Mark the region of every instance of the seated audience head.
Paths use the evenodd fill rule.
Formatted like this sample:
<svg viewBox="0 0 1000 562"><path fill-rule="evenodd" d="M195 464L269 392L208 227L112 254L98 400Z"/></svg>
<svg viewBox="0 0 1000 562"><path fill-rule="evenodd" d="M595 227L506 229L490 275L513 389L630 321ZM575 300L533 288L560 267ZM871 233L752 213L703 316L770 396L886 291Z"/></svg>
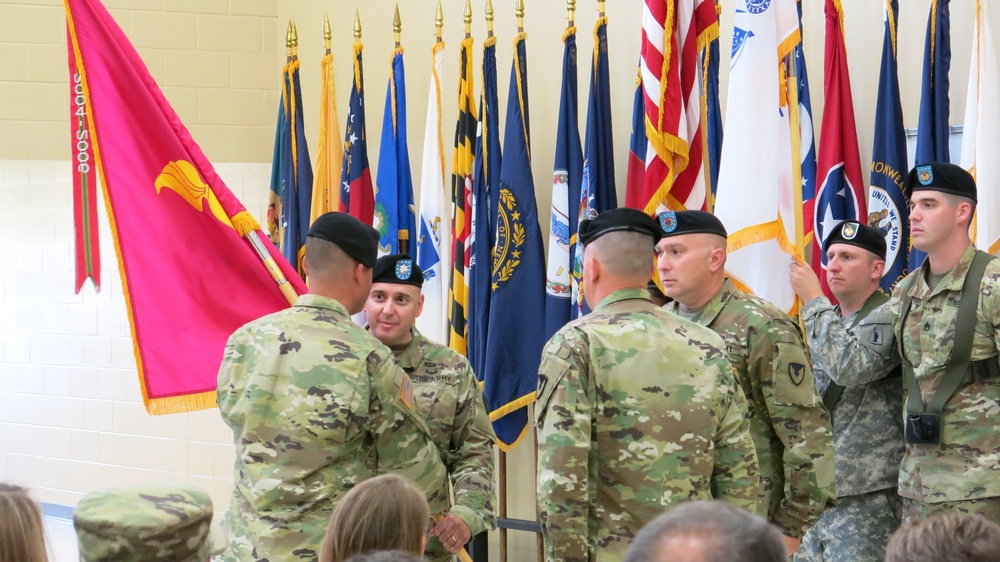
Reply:
<svg viewBox="0 0 1000 562"><path fill-rule="evenodd" d="M584 247L583 262L583 287L585 300L590 307L595 308L608 294L621 289L645 289L653 271L653 248L660 235L659 227L653 219L641 211L628 208L617 208L602 212L595 219L580 221L579 238Z"/></svg>
<svg viewBox="0 0 1000 562"><path fill-rule="evenodd" d="M173 483L151 483L127 487L92 492L83 497L74 512L74 526L78 537L80 557L83 562L205 562L209 559L211 547L208 540L213 512L212 502L206 492L192 485Z"/></svg>
<svg viewBox="0 0 1000 562"><path fill-rule="evenodd" d="M425 562L421 556L402 550L388 550L386 551L377 551L355 555L349 558L346 562Z"/></svg>
<svg viewBox="0 0 1000 562"><path fill-rule="evenodd" d="M15 485L0 482L0 562L48 562L42 516L38 505L30 496L27 489Z"/></svg>
<svg viewBox="0 0 1000 562"><path fill-rule="evenodd" d="M948 512L935 515L923 520L908 522L895 532L888 542L885 562L1000 562L1000 526L977 514L970 516L954 512Z"/></svg>
<svg viewBox="0 0 1000 562"><path fill-rule="evenodd" d="M336 508L329 524L319 558L320 562L344 562L352 556L382 550L402 550L421 557L424 550L429 519L429 508L423 493L402 476L386 474L363 481L343 496Z"/></svg>
<svg viewBox="0 0 1000 562"><path fill-rule="evenodd" d="M624 562L786 562L788 558L779 531L764 519L739 508L720 501L698 501L679 505L654 519L639 532L625 556Z"/></svg>
<svg viewBox="0 0 1000 562"><path fill-rule="evenodd" d="M339 302L353 315L363 309L372 282L372 269L376 262L379 236L378 231L350 215L337 212L328 212L315 219L308 232L305 244L304 267L308 277L310 293L332 298Z"/></svg>

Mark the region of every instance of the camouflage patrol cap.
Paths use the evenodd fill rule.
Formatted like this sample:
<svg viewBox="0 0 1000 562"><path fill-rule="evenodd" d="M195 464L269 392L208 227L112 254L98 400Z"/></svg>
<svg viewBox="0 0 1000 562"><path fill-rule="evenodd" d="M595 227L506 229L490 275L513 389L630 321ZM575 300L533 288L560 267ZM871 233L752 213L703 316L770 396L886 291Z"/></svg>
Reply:
<svg viewBox="0 0 1000 562"><path fill-rule="evenodd" d="M84 497L75 509L74 524L78 539L81 560L85 562L145 562L152 561L175 562L206 562L210 554L209 532L212 516L212 503L207 493L196 487L184 484L166 483L151 483L136 486L91 492Z"/></svg>
<svg viewBox="0 0 1000 562"><path fill-rule="evenodd" d="M369 268L373 267L376 261L378 250L379 232L370 226L366 225L356 218L348 214L336 212L328 212L315 219L306 236L322 239L337 245L349 256L358 262Z"/></svg>
<svg viewBox="0 0 1000 562"><path fill-rule="evenodd" d="M865 225L855 221L843 221L835 226L823 245L823 251L826 252L833 244L840 243L853 245L869 251L884 261L887 250L887 244L884 236L878 228Z"/></svg>
<svg viewBox="0 0 1000 562"><path fill-rule="evenodd" d="M581 243L585 246L607 233L614 232L636 232L650 235L654 243L659 240L661 232L652 218L643 212L636 209L626 208L618 208L605 211L592 220L584 220L580 222L578 235Z"/></svg>
<svg viewBox="0 0 1000 562"><path fill-rule="evenodd" d="M714 215L705 211L697 210L686 210L684 211L666 211L658 214L657 220L662 231L663 238L685 234L704 233L719 235L727 239L728 235L722 222Z"/></svg>
<svg viewBox="0 0 1000 562"><path fill-rule="evenodd" d="M914 191L931 190L966 197L977 203L977 188L975 180L969 172L954 164L942 162L929 162L914 167L908 174L904 182L903 189L904 194L908 199Z"/></svg>
<svg viewBox="0 0 1000 562"><path fill-rule="evenodd" d="M378 259L374 267L372 282L410 285L421 288L424 280L423 272L414 259L406 254L391 254Z"/></svg>

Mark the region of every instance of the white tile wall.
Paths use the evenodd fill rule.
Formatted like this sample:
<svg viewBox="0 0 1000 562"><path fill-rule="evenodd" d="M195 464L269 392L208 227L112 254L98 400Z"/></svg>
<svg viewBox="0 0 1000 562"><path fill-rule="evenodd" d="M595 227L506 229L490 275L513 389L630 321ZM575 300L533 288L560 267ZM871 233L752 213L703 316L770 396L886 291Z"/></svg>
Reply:
<svg viewBox="0 0 1000 562"><path fill-rule="evenodd" d="M189 482L208 490L220 515L228 506L233 466L232 436L215 410L153 417L143 408L118 270L107 224L100 206L102 271L100 293L87 283L78 295L74 293L72 212L68 161L0 161L0 319L0 479L31 486L40 501L73 507L86 491L153 480ZM265 210L270 164L226 163L218 168L221 177L243 200L247 208L259 215Z"/></svg>

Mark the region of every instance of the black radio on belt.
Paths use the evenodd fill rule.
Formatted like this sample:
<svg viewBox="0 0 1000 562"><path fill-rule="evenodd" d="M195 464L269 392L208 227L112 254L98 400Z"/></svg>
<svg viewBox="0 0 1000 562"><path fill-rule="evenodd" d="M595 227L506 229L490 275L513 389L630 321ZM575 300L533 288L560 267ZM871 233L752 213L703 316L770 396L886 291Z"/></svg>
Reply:
<svg viewBox="0 0 1000 562"><path fill-rule="evenodd" d="M941 416L938 414L915 414L911 413L906 415L905 432L905 438L907 443L912 444L939 444L941 439Z"/></svg>

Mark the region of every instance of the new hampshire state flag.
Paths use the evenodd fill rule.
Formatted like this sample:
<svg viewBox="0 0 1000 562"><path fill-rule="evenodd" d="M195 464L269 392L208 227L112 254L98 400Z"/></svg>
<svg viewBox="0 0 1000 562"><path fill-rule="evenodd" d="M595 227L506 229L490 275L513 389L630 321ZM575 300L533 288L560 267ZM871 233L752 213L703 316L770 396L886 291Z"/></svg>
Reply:
<svg viewBox="0 0 1000 562"><path fill-rule="evenodd" d="M542 240L538 224L534 186L531 172L527 69L525 40L526 34L520 32L515 40L503 149L504 157L501 171L492 280L493 292L491 301L484 380L485 397L500 449L508 452L522 439L528 428L528 404L534 403L538 369L544 342L545 270Z"/></svg>
<svg viewBox="0 0 1000 562"><path fill-rule="evenodd" d="M737 0L726 120L715 214L720 218L729 232L727 272L736 284L773 303L784 311L792 311L794 304L794 294L788 282L788 267L796 250L795 216L801 209L795 209L792 180L792 161L789 116L781 68L783 61L800 40L795 0Z"/></svg>
<svg viewBox="0 0 1000 562"><path fill-rule="evenodd" d="M290 299L307 290L302 280L261 231L258 224L228 189L161 92L126 36L98 0L65 0L71 54L81 78L88 113L87 128L94 147L120 271L143 400L149 414L165 414L215 407L217 372L228 336L246 322L287 307ZM286 280L279 287L269 269Z"/></svg>

